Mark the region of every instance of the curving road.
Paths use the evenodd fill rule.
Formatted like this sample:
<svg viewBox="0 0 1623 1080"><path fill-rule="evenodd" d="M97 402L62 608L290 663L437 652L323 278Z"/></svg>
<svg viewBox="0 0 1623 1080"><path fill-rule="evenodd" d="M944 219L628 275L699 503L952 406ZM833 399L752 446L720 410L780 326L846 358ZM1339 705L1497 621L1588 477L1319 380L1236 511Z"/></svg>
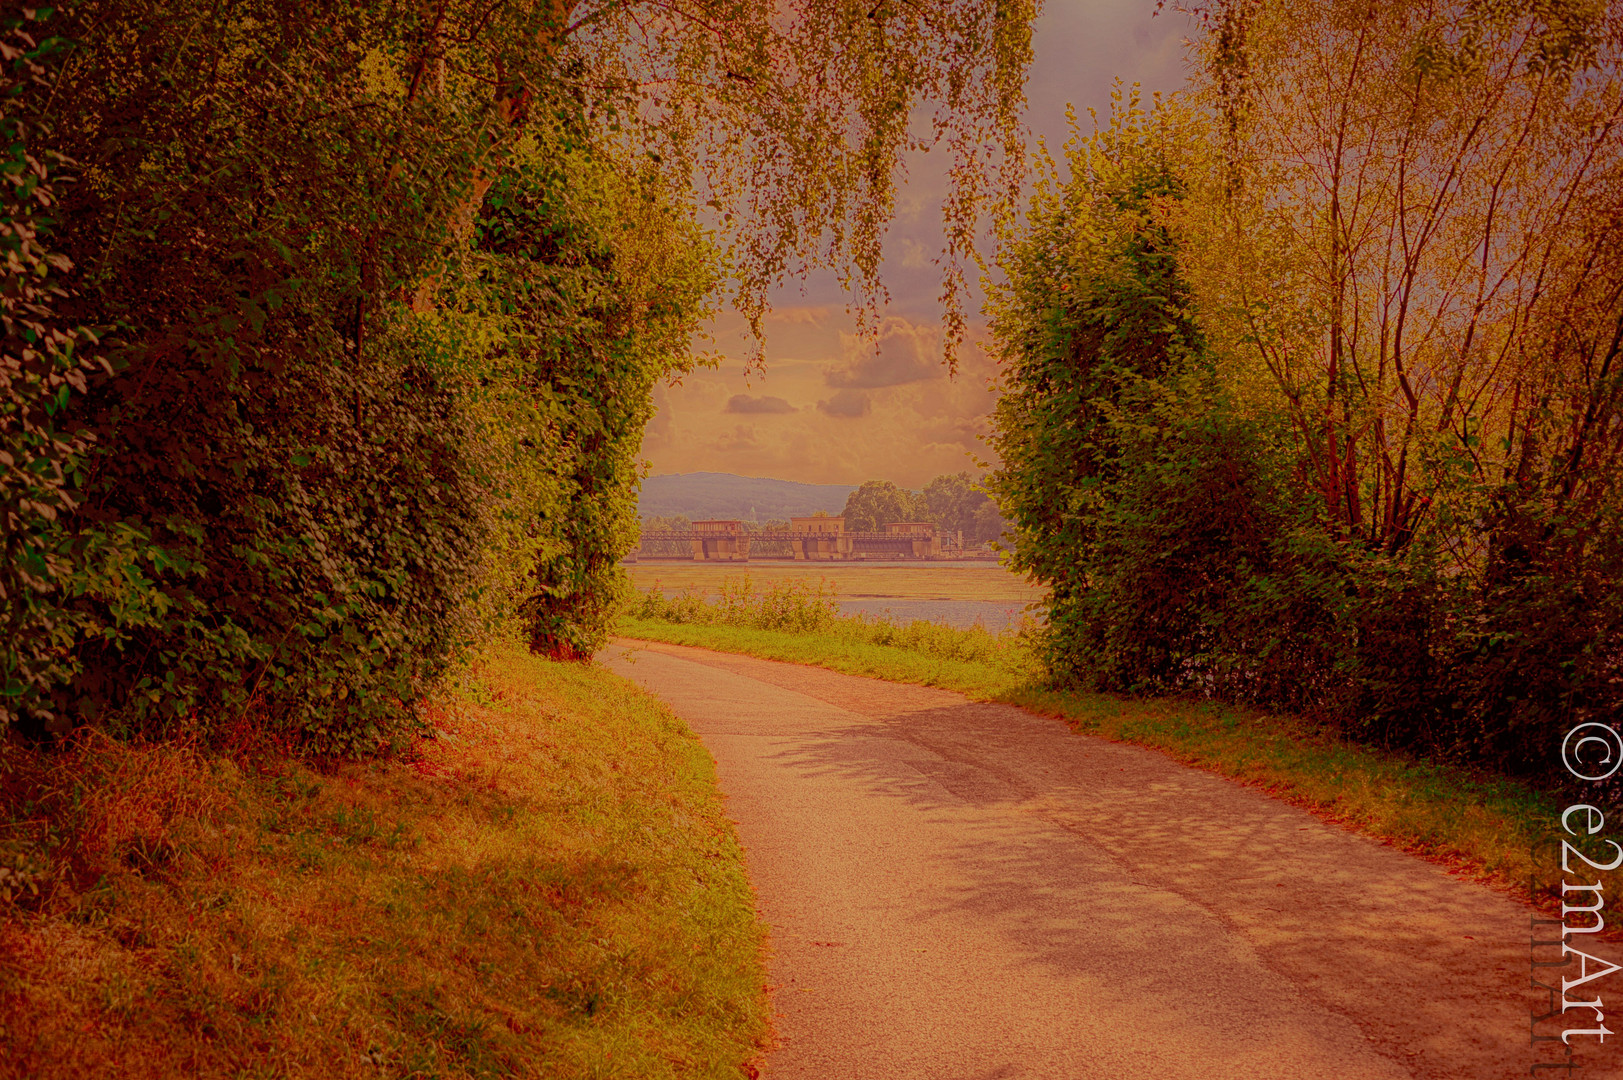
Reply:
<svg viewBox="0 0 1623 1080"><path fill-rule="evenodd" d="M1047 1078L1054 1080L1367 1080L1414 1077L1472 1080L1528 1074L1528 907L1263 795L1142 749L1076 735L1060 722L951 693L698 649L619 640L598 659L670 703L714 755L774 946L770 966L780 1044L765 1060L773 1080L837 1080Z"/></svg>

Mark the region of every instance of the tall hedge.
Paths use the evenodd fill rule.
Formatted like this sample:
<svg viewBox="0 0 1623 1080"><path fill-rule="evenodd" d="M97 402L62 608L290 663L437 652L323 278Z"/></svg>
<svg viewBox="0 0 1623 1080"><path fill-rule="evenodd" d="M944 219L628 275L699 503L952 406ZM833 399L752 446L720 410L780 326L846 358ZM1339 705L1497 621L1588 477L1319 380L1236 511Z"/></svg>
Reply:
<svg viewBox="0 0 1623 1080"><path fill-rule="evenodd" d="M1270 372L1248 363L1245 323L1219 307L1229 282L1210 279L1231 195L1202 120L1177 101L1145 114L1127 99L1104 129L1070 147L1066 176L1054 169L1003 255L1008 284L993 301L1004 391L994 422L1003 463L992 484L1015 529L1012 563L1049 587L1043 642L1050 678L1059 685L1120 692L1192 694L1289 710L1321 720L1351 737L1429 757L1471 762L1560 782L1559 736L1575 721L1623 717L1623 499L1604 461L1581 465L1582 425L1601 425L1616 437L1623 382L1607 369L1623 352L1617 291L1587 325L1553 327L1588 364L1589 389L1563 402L1553 389L1584 368L1561 369L1559 341L1546 340L1548 407L1505 435L1498 449L1513 465L1499 474L1479 436L1414 449L1432 485L1413 529L1382 535L1346 528L1316 479L1322 412L1301 423L1300 401L1273 391ZM1354 486L1354 499L1373 504L1378 488Z"/></svg>
<svg viewBox="0 0 1623 1080"><path fill-rule="evenodd" d="M60 251L58 200L71 166L53 146L53 131L42 105L70 43L51 32L38 12L16 12L0 20L0 144L5 150L0 171L0 423L0 601L4 614L0 667L0 716L23 716L39 726L57 720L50 704L53 690L72 674L69 651L78 639L80 620L63 602L79 563L75 532L68 520L80 503L78 490L91 437L69 406L96 375L110 372L95 329L74 314L65 283L72 265Z"/></svg>
<svg viewBox="0 0 1623 1080"><path fill-rule="evenodd" d="M398 61L422 27L335 2L291 14L278 4L82 4L30 32L75 42L33 62L54 64L48 100L27 68L10 103L15 157L34 169L34 187L12 186L11 235L33 266L12 264L10 310L47 328L24 367L7 438L37 452L8 522L8 604L8 712L36 730L92 720L122 731L217 733L239 723L270 723L311 749L349 754L385 745L412 723L413 705L471 641L517 609L535 646L578 657L602 639L631 532L635 461L654 379L686 365L686 338L714 281L695 227L595 146L578 99L531 100L530 134L495 165L486 130L487 94L477 79L412 94ZM49 204L57 223L50 255L36 253L39 210ZM84 379L85 347L103 374Z"/></svg>
<svg viewBox="0 0 1623 1080"><path fill-rule="evenodd" d="M1019 185L1019 102L1035 7L1029 0L930 0L858 11L842 0L813 0L786 10L745 0L578 5L571 0L311 0L71 0L62 9L7 9L0 110L11 158L0 212L7 399L0 414L6 639L0 646L0 727L15 719L36 731L92 720L114 730L168 734L271 725L320 752L366 752L400 736L424 692L480 634L515 631L539 651L579 658L598 646L625 583L616 561L633 543L637 453L655 382L690 365L689 338L724 277L736 307L757 327L772 289L797 266L831 265L872 296L894 179L922 106L954 160L944 205L949 344L962 338L962 273L982 205L1006 205ZM698 208L714 208L721 239L700 228Z"/></svg>

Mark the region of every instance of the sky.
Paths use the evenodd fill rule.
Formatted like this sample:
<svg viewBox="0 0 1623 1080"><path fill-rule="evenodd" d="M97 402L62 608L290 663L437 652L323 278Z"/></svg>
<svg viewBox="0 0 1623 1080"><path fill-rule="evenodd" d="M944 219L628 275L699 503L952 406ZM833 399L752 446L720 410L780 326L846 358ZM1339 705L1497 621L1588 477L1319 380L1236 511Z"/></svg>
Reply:
<svg viewBox="0 0 1623 1080"><path fill-rule="evenodd" d="M723 310L695 349L724 357L718 368L698 370L655 392L656 413L645 434L643 453L650 475L706 471L819 483L855 484L882 478L916 490L936 475L964 471L977 474L994 456L982 439L995 401L995 365L976 342L986 341L984 321L976 316L955 377L941 363L938 271L929 261L941 247L939 200L944 187L937 158L914 158L898 191L897 214L888 234L882 275L892 299L876 325L876 340L859 338L839 285L826 277L790 285L776 293L765 327L766 371L748 372L745 361L753 349L738 315ZM1190 20L1166 7L1157 15L1155 0L1049 0L1034 28L1034 62L1028 74L1027 128L1057 151L1070 135L1065 116L1068 102L1085 126L1089 107L1106 116L1114 79L1140 83L1146 95L1182 85Z"/></svg>

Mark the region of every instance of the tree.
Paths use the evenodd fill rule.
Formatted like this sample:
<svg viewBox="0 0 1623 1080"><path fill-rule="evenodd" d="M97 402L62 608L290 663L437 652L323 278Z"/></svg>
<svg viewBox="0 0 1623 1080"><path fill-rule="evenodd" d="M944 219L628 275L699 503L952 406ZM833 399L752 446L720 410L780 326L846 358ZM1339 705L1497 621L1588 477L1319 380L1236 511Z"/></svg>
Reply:
<svg viewBox="0 0 1623 1080"><path fill-rule="evenodd" d="M1004 522L992 497L972 482L967 472L940 475L926 484L921 493L925 519L934 522L949 534L962 533L965 546L976 547L990 540L996 540L1003 532Z"/></svg>
<svg viewBox="0 0 1623 1080"><path fill-rule="evenodd" d="M1205 39L1205 95L1229 120L1227 187L1199 279L1208 285L1211 329L1251 356L1291 411L1326 523L1376 550L1398 552L1439 514L1475 516L1481 507L1447 506L1433 497L1462 468L1483 485L1541 469L1521 463L1523 455L1582 458L1600 448L1550 445L1537 431L1550 408L1575 421L1558 425L1587 445L1594 428L1577 418L1616 407L1605 342L1616 311L1617 178L1623 165L1623 96L1616 77L1623 9L1564 1L1532 5L1337 2L1310 6L1234 0L1199 10L1218 32Z"/></svg>
<svg viewBox="0 0 1623 1080"><path fill-rule="evenodd" d="M972 484L968 473L940 475L928 482L922 492L908 491L889 481L875 480L865 482L849 496L843 513L848 532L880 532L888 522L925 521L934 523L947 533L963 532L966 545L974 546L1001 536L1005 524L991 496Z"/></svg>
<svg viewBox="0 0 1623 1080"><path fill-rule="evenodd" d="M921 509L918 495L899 487L891 481L871 480L865 482L850 494L842 512L847 532L882 532L887 523L919 520Z"/></svg>
<svg viewBox="0 0 1623 1080"><path fill-rule="evenodd" d="M1623 639L1617 523L1623 519L1623 444L1615 436L1623 409L1623 263L1618 259L1623 216L1623 11L1617 4L1333 3L1307 6L1235 0L1197 9L1207 22L1202 94L1226 125L1224 178L1188 263L1207 329L1248 409L1281 410L1294 428L1295 472L1317 503L1316 518L1344 562L1376 568L1345 585L1358 602L1357 649L1340 664L1360 685L1359 718L1382 736L1522 765L1562 719L1623 708L1608 666Z"/></svg>
<svg viewBox="0 0 1623 1080"><path fill-rule="evenodd" d="M1049 160L1038 182L1024 231L1008 235L1000 260L1008 282L989 301L1003 388L994 417L993 443L1003 462L987 484L1013 525L1012 566L1048 586L1049 667L1062 682L1086 676L1113 619L1111 604L1100 601L1097 558L1110 485L1121 476L1124 410L1145 408L1146 393L1202 359L1202 336L1187 311L1190 290L1179 268L1178 213L1186 192L1190 140L1184 113L1168 105L1145 114L1134 91L1124 98L1118 87L1109 123L1086 138L1078 132L1065 149L1067 177Z"/></svg>
<svg viewBox="0 0 1623 1080"><path fill-rule="evenodd" d="M117 374L53 404L61 428L93 437L64 534L62 584L49 601L76 629L54 648L54 688L27 679L20 711L100 707L103 719L163 730L271 715L329 750L376 747L470 637L516 607L532 648L581 656L601 640L624 576L616 561L635 541L636 454L653 384L690 364L687 340L732 266L734 301L757 320L769 286L801 265L833 265L873 293L881 230L915 105L937 102L936 134L955 156L947 282L951 287L985 196L1015 190L1017 117L1031 6L966 0L872 7L818 0L787 13L742 2L523 1L304 5L86 0L49 14L38 36L74 41L49 94L20 97L32 158L76 163L55 217L75 299L46 314L62 326L117 326L105 352ZM696 220L707 203L721 224L719 251Z"/></svg>
<svg viewBox="0 0 1623 1080"><path fill-rule="evenodd" d="M978 504L972 516L962 528L965 546L970 547L979 547L991 542L1004 540L1007 536L1008 522L999 509L996 502L988 496L984 501Z"/></svg>
<svg viewBox="0 0 1623 1080"><path fill-rule="evenodd" d="M1623 709L1614 667L1623 643L1623 494L1616 483L1623 460L1623 85L1617 77L1623 13L1616 5L1319 4L1237 0L1208 7L1203 71L1189 106L1175 99L1145 115L1131 103L1067 153L1071 176L1040 183L1026 226L1007 230L992 320L1005 374L995 433L1003 464L990 483L1015 525L1014 564L1050 586L1045 655L1055 681L1121 690L1193 692L1333 718L1342 732L1380 744L1558 778L1545 749L1573 717L1610 717Z"/></svg>

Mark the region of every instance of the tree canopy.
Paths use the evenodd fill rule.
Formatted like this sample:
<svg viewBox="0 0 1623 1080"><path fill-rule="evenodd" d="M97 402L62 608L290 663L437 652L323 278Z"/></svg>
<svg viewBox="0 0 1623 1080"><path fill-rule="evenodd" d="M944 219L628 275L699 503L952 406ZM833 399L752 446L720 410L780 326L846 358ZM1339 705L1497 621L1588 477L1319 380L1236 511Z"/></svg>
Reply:
<svg viewBox="0 0 1623 1080"><path fill-rule="evenodd" d="M1623 640L1623 489L1623 263L1616 250L1623 213L1622 9L1614 4L1289 4L1238 0L1193 9L1204 22L1194 86L1151 107L1124 93L1106 123L1074 140L1061 167L1048 164L1024 223L1006 225L992 312L1003 374L995 441L1004 463L989 483L1015 524L1014 563L1051 588L1045 649L1056 682L1116 690L1197 692L1330 718L1346 733L1428 754L1540 771L1556 723L1623 710L1614 671Z"/></svg>
<svg viewBox="0 0 1623 1080"><path fill-rule="evenodd" d="M849 495L842 511L846 529L851 532L883 532L886 523L919 520L918 496L886 480L871 480L863 483Z"/></svg>
<svg viewBox="0 0 1623 1080"><path fill-rule="evenodd" d="M5 599L14 630L0 654L5 714L37 729L95 718L112 729L174 732L269 717L312 746L345 753L383 745L468 641L511 625L541 652L583 656L600 641L625 579L615 563L636 539L637 454L655 383L687 369L692 329L727 292L754 319L782 275L825 264L876 296L879 243L912 119L936 109L930 137L953 157L946 286L953 296L981 207L1013 193L1020 158L1017 121L1032 5L974 0L896 4L526 0L272 4L259 0L86 0L5 15L4 121L9 149L5 335Z"/></svg>
<svg viewBox="0 0 1623 1080"><path fill-rule="evenodd" d="M903 489L891 481L873 480L865 482L849 495L843 512L846 530L854 532L882 532L887 523L909 521L933 522L950 535L962 531L965 545L976 546L1001 536L1004 523L991 497L974 485L967 472L937 476L918 492Z"/></svg>
<svg viewBox="0 0 1623 1080"><path fill-rule="evenodd" d="M1001 539L1006 524L993 498L972 480L967 472L938 475L924 486L919 496L922 512L919 518L934 522L949 534L961 534L965 546L974 547Z"/></svg>

